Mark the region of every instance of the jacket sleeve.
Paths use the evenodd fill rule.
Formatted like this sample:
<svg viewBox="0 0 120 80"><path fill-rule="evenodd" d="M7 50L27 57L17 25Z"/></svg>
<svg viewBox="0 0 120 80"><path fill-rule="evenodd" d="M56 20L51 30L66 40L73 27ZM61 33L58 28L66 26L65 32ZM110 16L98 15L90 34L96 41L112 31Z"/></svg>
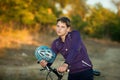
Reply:
<svg viewBox="0 0 120 80"><path fill-rule="evenodd" d="M81 40L80 33L78 31L74 31L73 33L72 31L71 37L71 41L69 41L70 45L69 44L70 47L67 54L68 54L66 59L65 62L66 63L70 66L72 63L72 62L75 58L79 52L81 48L82 45L79 44L81 44Z"/></svg>
<svg viewBox="0 0 120 80"><path fill-rule="evenodd" d="M52 51L56 54L57 57L57 55L58 51L56 47L56 42L54 40L51 46ZM48 63L47 66L50 66L54 63ZM56 59L56 57L54 58Z"/></svg>

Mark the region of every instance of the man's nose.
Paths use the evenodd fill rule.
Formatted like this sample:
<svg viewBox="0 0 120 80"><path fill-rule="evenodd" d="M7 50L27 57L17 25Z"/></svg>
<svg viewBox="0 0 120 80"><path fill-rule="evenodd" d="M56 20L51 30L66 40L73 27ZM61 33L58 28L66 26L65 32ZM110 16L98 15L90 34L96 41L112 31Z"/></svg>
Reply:
<svg viewBox="0 0 120 80"><path fill-rule="evenodd" d="M58 31L62 30L60 29L62 28L58 28Z"/></svg>

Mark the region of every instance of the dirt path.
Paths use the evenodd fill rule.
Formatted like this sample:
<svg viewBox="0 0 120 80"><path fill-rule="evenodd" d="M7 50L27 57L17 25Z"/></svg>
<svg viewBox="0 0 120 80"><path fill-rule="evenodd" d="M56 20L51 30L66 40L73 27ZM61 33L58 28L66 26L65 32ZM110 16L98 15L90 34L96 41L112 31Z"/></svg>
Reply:
<svg viewBox="0 0 120 80"><path fill-rule="evenodd" d="M0 80L45 80L45 78L46 72L41 72L39 71L41 67L37 64L36 64L34 60L30 58L34 57L33 56L34 50L33 46L29 47L28 46L28 45L23 47L24 49L17 50L15 49L7 49L8 52L12 51L10 52L12 53L8 55L10 56L14 54L14 58L13 60L11 60L12 58L5 60L7 61L2 60L1 62L5 62L7 63L2 63L2 65L0 65ZM101 72L101 76L99 77L95 77L95 80L119 80L120 78L119 73L120 75L120 57L119 59L120 53L120 45L116 45L104 43L100 43L96 41L96 42L92 40L86 40L86 42L85 42L91 59L94 66L94 69L100 70ZM63 63L63 58L60 56L59 55L53 65L53 67L57 67L61 64ZM28 57L28 64L30 63L29 62L33 64L29 65L18 65L19 64L24 63L27 57L21 55L20 53L21 53L25 52ZM66 80L67 74L67 72L63 78L63 80ZM9 65L12 63L16 64L14 63L16 62L17 66L13 65ZM32 50L33 51L28 51L28 50ZM16 61L14 61L15 58L15 60L18 60ZM30 54L31 53L33 54Z"/></svg>
<svg viewBox="0 0 120 80"><path fill-rule="evenodd" d="M94 68L100 70L101 72L101 76L102 80L119 80L120 78L119 73L120 75L120 68L119 70L120 66L120 57L119 59L120 53L120 48L108 48L102 56L98 56L97 58L92 58L93 64L94 64Z"/></svg>
<svg viewBox="0 0 120 80"><path fill-rule="evenodd" d="M120 61L119 55L120 57L120 48L108 48L104 54L96 58L97 57L93 58L92 59L94 66L94 68L100 70L101 72L101 77L100 77L95 80L119 80L120 78L119 73L120 75L120 69L119 71L120 64L119 60ZM14 77L15 75L16 79L16 80L21 79L25 79L27 78L31 80L34 79L32 76L35 76L35 79L37 79L41 80L41 78L46 78L44 77L45 73L43 71L43 73L38 70L41 68L38 64L35 63L35 64L27 66L16 67L10 66L12 67L4 66L0 66L0 69L2 69L0 72L4 71L3 72L3 75L6 75L6 77L10 77L11 79L8 80L12 80ZM56 61L55 62L53 66L56 67L62 63L62 62L62 58L60 57L57 58L60 59L61 59L58 63L58 60ZM63 79L64 80L65 80L66 76L67 78L67 73L66 73ZM5 77L3 80L6 79Z"/></svg>
<svg viewBox="0 0 120 80"><path fill-rule="evenodd" d="M36 79L39 80L37 79L41 80L45 80L46 75L47 73L46 74L47 71L40 72L40 68L41 69L43 68L38 64L34 63L34 64L27 66L19 66L21 67L13 66L8 66L10 67L6 66L0 66L0 71L2 74L0 75L5 77L0 77L1 79L0 80L8 80L9 77L9 80L22 80L20 79L24 80L29 79L30 80L34 80ZM63 63L62 60L58 61L57 59L53 65L53 69L54 68L60 65L60 63ZM63 78L63 80L66 80L67 74L68 73L66 73ZM57 57L60 58L62 57Z"/></svg>
<svg viewBox="0 0 120 80"><path fill-rule="evenodd" d="M101 65L99 66L102 70L103 75L104 75L106 80L119 80L120 78L120 68L119 70L120 66L120 48L109 48L106 52L104 56L102 62L101 60Z"/></svg>

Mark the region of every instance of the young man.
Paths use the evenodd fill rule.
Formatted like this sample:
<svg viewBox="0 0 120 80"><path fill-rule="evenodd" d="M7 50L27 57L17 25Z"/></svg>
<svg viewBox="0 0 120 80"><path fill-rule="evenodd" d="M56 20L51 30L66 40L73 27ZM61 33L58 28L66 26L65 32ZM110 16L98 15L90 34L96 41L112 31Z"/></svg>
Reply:
<svg viewBox="0 0 120 80"><path fill-rule="evenodd" d="M93 75L92 64L88 56L86 48L81 39L80 34L79 32L75 30L71 31L70 32L70 27L71 27L69 18L65 17L62 17L58 19L57 20L56 32L58 36L58 38L53 41L52 46L53 47L51 47L53 51L57 54L59 53L62 54L65 60L65 61L62 65L57 68L58 71L61 72L65 72L68 68L70 71L69 70L68 80L93 80ZM47 64L47 62L43 60L40 62L41 66L45 67Z"/></svg>

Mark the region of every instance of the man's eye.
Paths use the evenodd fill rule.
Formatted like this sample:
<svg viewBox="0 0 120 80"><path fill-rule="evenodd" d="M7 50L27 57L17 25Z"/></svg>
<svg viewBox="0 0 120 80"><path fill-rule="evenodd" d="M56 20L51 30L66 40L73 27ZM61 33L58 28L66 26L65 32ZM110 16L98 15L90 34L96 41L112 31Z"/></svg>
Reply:
<svg viewBox="0 0 120 80"><path fill-rule="evenodd" d="M59 27L59 25L56 26Z"/></svg>

